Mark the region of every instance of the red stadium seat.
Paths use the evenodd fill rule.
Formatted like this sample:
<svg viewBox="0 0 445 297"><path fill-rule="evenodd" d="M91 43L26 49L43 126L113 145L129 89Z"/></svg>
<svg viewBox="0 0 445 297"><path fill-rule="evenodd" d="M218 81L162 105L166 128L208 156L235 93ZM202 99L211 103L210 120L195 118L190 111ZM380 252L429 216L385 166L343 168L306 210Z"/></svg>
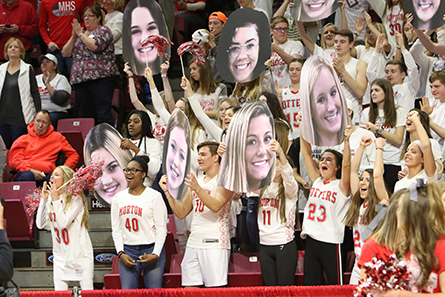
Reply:
<svg viewBox="0 0 445 297"><path fill-rule="evenodd" d="M58 123L58 127L57 131L61 133L64 132L80 132L83 138L84 139L85 139L89 131L94 127L95 123L94 124L94 119L90 118L72 118L70 119L60 119Z"/></svg>
<svg viewBox="0 0 445 297"><path fill-rule="evenodd" d="M0 184L0 192L1 196L5 201L5 206L4 217L7 221L15 223L9 223L6 230L10 241L34 241L34 216L28 214L26 210L26 195L30 194L36 188L35 182L5 182Z"/></svg>
<svg viewBox="0 0 445 297"><path fill-rule="evenodd" d="M233 287L256 286L262 286L263 283L260 264L259 259L259 253L233 253L230 258L229 265L228 286Z"/></svg>
<svg viewBox="0 0 445 297"><path fill-rule="evenodd" d="M180 265L183 259L184 255L185 254L173 254L171 258L170 267L170 271L169 273L165 273L163 278L164 288L177 288L181 287L181 265Z"/></svg>

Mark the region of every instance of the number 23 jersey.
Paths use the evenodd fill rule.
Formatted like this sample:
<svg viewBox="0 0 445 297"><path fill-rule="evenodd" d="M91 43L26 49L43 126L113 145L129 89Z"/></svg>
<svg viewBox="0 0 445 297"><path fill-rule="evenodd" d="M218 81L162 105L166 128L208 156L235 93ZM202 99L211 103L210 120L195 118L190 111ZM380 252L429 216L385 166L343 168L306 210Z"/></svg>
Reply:
<svg viewBox="0 0 445 297"><path fill-rule="evenodd" d="M349 203L349 197L346 197L339 189L340 179L328 182L323 181L322 177L315 180L311 189L309 198L304 210L304 218L301 236L305 238L306 234L314 239L322 242L339 244L343 242L345 225L344 226L343 220L347 211Z"/></svg>

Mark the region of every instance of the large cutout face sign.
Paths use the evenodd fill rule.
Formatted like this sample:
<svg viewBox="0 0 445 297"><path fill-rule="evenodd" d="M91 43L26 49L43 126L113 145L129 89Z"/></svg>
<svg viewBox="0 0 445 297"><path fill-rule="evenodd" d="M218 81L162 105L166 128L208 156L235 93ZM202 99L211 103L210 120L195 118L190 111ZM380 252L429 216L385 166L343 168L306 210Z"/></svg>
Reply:
<svg viewBox="0 0 445 297"><path fill-rule="evenodd" d="M120 147L122 137L118 131L115 128L108 124L103 123L92 128L85 139L84 150L84 158L88 165L91 158L95 158L104 159L104 164L102 170L102 176L100 182L95 188L95 197L105 206L110 207L114 196L121 191L127 188L127 182L123 170L131 159L132 155L128 149L122 150Z"/></svg>
<svg viewBox="0 0 445 297"><path fill-rule="evenodd" d="M306 22L321 20L331 15L340 6L340 2L337 0L302 0L300 1L296 1L295 5L290 10L295 19L299 21Z"/></svg>
<svg viewBox="0 0 445 297"><path fill-rule="evenodd" d="M266 60L270 58L271 53L270 30L269 23L264 13L248 8L244 8L237 10L231 14L223 28L219 41L218 50L217 68L222 78L230 82L238 82L243 83L252 81L258 77L266 68L264 64Z"/></svg>
<svg viewBox="0 0 445 297"><path fill-rule="evenodd" d="M300 133L303 138L310 143L317 146L332 146L340 144L344 141L344 132L348 124L348 113L346 101L338 78L333 68L327 59L317 56L311 56L304 64L302 69L300 86L301 98L302 119Z"/></svg>
<svg viewBox="0 0 445 297"><path fill-rule="evenodd" d="M222 159L221 167L219 175L218 185L235 192L251 192L256 191L270 184L273 179L275 171L276 155L270 148L271 141L275 139L274 121L271 113L266 103L259 101L254 102L250 102L237 111L231 121L225 142L226 146L226 151Z"/></svg>
<svg viewBox="0 0 445 297"><path fill-rule="evenodd" d="M131 0L124 11L123 26L123 53L124 61L128 62L134 73L143 77L147 63L154 75L160 72L160 65L167 59L163 56L159 56L156 48L152 45L142 47L142 43L149 35L161 35L169 39L168 29L161 9L155 0ZM165 51L170 55L171 50L169 48Z"/></svg>
<svg viewBox="0 0 445 297"><path fill-rule="evenodd" d="M167 177L167 187L170 194L177 200L181 201L189 188L183 183L185 178L188 174L190 169L190 160L191 156L190 149L190 127L187 116L179 109L175 109L170 117L165 138L163 150L163 172Z"/></svg>
<svg viewBox="0 0 445 297"><path fill-rule="evenodd" d="M405 0L405 9L407 13L413 13L413 18L412 25L416 28L420 30L430 30L438 28L444 24L443 17L445 13L445 4L442 3L445 1L437 0L427 0L429 1L421 0Z"/></svg>

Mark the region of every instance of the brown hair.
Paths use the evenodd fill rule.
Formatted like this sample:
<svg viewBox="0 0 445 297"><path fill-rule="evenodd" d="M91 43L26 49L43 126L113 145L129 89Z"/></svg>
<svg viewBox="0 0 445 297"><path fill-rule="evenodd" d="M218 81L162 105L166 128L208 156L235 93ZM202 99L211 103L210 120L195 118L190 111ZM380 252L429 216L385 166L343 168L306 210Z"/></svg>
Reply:
<svg viewBox="0 0 445 297"><path fill-rule="evenodd" d="M437 71L432 73L429 79L429 82L432 83L437 80L439 80L441 84L445 85L445 71L441 70L443 71Z"/></svg>
<svg viewBox="0 0 445 297"><path fill-rule="evenodd" d="M385 94L384 105L384 121L383 125L387 127L395 127L397 120L396 106L395 105L393 91L392 86L388 80L384 79L375 79L371 85L371 89L374 84L378 86L383 90ZM370 106L369 117L369 121L374 124L375 124L379 112L377 104L371 100Z"/></svg>
<svg viewBox="0 0 445 297"><path fill-rule="evenodd" d="M195 93L200 87L204 95L209 95L215 92L220 83L213 80L213 73L209 61L206 59L204 64L203 65L196 63L197 67L198 66L200 78L199 81L195 81L192 77L190 81L192 89ZM193 60L188 64L190 65L195 61Z"/></svg>
<svg viewBox="0 0 445 297"><path fill-rule="evenodd" d="M84 11L84 15L87 11L89 11L96 16L99 20L99 25L103 25L104 23L103 12L100 7L99 5L95 4L91 6L87 6Z"/></svg>
<svg viewBox="0 0 445 297"><path fill-rule="evenodd" d="M285 17L281 16L275 16L277 17L273 17L270 21L270 28L273 29L274 29L274 28L277 23L284 22L289 26L289 22L288 21Z"/></svg>

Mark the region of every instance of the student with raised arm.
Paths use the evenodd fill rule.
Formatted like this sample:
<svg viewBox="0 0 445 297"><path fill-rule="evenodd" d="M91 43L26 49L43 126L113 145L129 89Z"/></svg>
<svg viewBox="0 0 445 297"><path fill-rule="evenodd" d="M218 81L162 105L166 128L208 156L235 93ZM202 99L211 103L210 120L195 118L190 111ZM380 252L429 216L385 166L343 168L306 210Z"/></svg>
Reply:
<svg viewBox="0 0 445 297"><path fill-rule="evenodd" d="M365 169L360 176L359 171L362 156L366 148L373 144L373 139L369 137L363 136L355 156L352 160L351 167L351 184L352 200L347 213L344 219L346 226L353 227L354 241L354 250L356 257L355 263L350 280L350 284L358 284L360 280L360 270L357 265L357 263L360 257L362 247L366 238L363 238L363 232L377 214L375 207L382 200L388 200L388 195L386 191L382 191L375 186L374 177L374 170L370 168ZM375 164L375 166L380 166L380 164ZM379 197L377 193L382 194Z"/></svg>
<svg viewBox="0 0 445 297"><path fill-rule="evenodd" d="M189 174L185 181L189 189L181 203L171 196L167 188L168 178L164 175L161 179L160 184L166 195L173 212L181 219L193 212L190 235L187 244L187 248L181 265L182 275L182 286L199 286L204 285L208 287L225 286L227 283L228 267L230 252L230 240L228 232L228 218L231 195L219 200L215 196L217 189L217 181L220 164L220 158L217 152L219 143L213 142L204 142L198 145L198 160L200 170L207 174L197 179L194 174Z"/></svg>
<svg viewBox="0 0 445 297"><path fill-rule="evenodd" d="M334 42L336 54L332 61L334 69L339 77L345 98L352 103L351 109L354 111L353 122L354 126L358 122L362 111L362 97L364 96L367 86L368 81L366 76L367 64L352 57L350 51L354 43L354 38L352 32L348 30L340 30L335 33Z"/></svg>
<svg viewBox="0 0 445 297"><path fill-rule="evenodd" d="M395 32L397 45L401 48L405 63L397 60L392 60L386 63L385 70L386 77L393 87L393 91L395 104L403 107L406 111L411 110L414 106L415 97L420 85L418 74L417 66L413 58L410 53L405 47L402 33ZM371 58L367 72L368 79L369 78L371 82L378 78L377 59L383 47L384 41L382 37L379 37L376 44L375 50Z"/></svg>
<svg viewBox="0 0 445 297"><path fill-rule="evenodd" d="M304 261L304 285L321 285L324 271L329 285L339 285L343 284L342 278L341 255L340 245L343 243L345 226L343 220L348 208L350 189L350 179L351 161L349 143L351 129L349 125L345 132L344 151L343 156L336 151L329 149L322 154L318 168L314 164L311 154L311 146L307 141L300 137L301 149L307 171L312 182L312 188L304 212L304 218L301 236L306 239L306 251Z"/></svg>
<svg viewBox="0 0 445 297"><path fill-rule="evenodd" d="M321 36L321 46L318 46L306 33L304 27L304 23L296 20L296 25L302 41L312 55L316 55L321 56L330 60L332 60L333 55L335 55L334 39L334 35L338 28L331 23L326 24L323 28Z"/></svg>
<svg viewBox="0 0 445 297"><path fill-rule="evenodd" d="M410 125L414 125L419 139L412 141L408 147L404 157L405 163L408 169L408 174L402 179L397 182L394 189L395 192L401 189L408 188L412 185L415 184L418 178L422 178L426 181L430 180L437 181L436 164L435 162L431 143L427 133L420 120L420 116L418 112L414 110L409 113L407 117L407 123Z"/></svg>

